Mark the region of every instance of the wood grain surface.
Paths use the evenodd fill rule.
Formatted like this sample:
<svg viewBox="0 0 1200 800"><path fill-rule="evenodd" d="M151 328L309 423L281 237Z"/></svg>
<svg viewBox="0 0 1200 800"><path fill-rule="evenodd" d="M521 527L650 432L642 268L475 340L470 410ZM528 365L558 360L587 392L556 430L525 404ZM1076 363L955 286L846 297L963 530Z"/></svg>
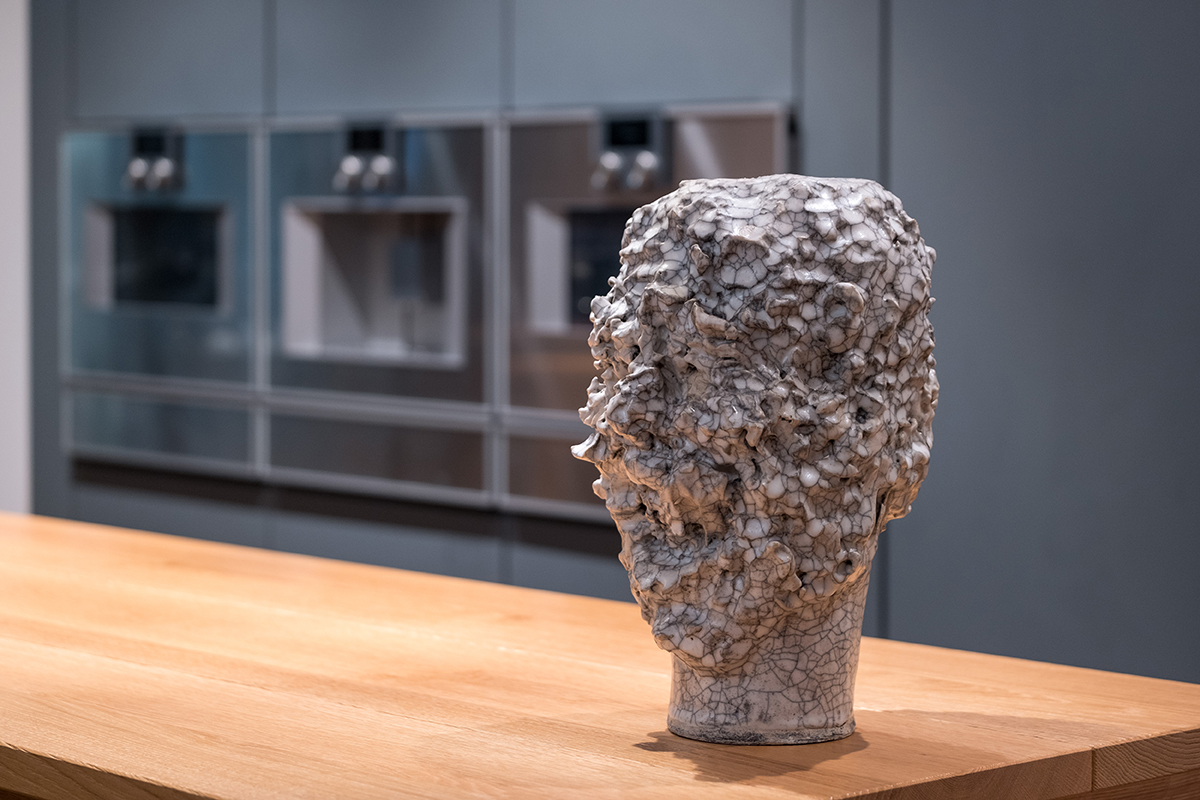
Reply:
<svg viewBox="0 0 1200 800"><path fill-rule="evenodd" d="M1200 796L1200 686L888 641L864 639L856 700L857 733L839 742L785 747L718 746L681 739L665 731L670 658L656 647L634 605L366 566L45 518L0 515L0 791L50 800L93 798L386 798L398 797L785 798L1135 797L1138 785L1152 796Z"/></svg>

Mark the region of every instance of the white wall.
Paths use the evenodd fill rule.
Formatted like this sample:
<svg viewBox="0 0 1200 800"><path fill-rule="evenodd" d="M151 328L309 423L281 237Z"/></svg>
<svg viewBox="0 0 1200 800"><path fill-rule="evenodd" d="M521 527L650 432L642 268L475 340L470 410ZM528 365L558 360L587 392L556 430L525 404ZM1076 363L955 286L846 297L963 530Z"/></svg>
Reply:
<svg viewBox="0 0 1200 800"><path fill-rule="evenodd" d="M29 191L28 0L0 0L0 172L0 509L25 512L30 511L30 459L29 222Z"/></svg>

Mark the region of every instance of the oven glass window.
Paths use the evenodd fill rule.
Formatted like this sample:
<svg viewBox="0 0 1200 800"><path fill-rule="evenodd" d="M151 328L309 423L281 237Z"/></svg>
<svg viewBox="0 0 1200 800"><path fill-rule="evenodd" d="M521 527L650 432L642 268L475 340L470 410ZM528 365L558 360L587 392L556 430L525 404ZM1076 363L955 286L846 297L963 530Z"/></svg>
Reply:
<svg viewBox="0 0 1200 800"><path fill-rule="evenodd" d="M626 223L635 209L599 210L573 211L569 213L571 317L573 323L590 325L590 303L595 296L608 294L608 278L618 274L620 267L619 253Z"/></svg>
<svg viewBox="0 0 1200 800"><path fill-rule="evenodd" d="M113 243L113 296L116 303L162 303L216 306L218 302L220 209L185 209L150 207L112 209Z"/></svg>
<svg viewBox="0 0 1200 800"><path fill-rule="evenodd" d="M66 249L64 261L71 369L77 371L243 382L249 381L254 332L252 313L254 298L251 163L251 139L245 132L183 134L175 155L186 152L186 179L163 191L138 190L128 178L132 152L167 146L160 134L158 142L144 140L151 135L120 132L73 132L65 135L66 177Z"/></svg>
<svg viewBox="0 0 1200 800"><path fill-rule="evenodd" d="M465 222L461 204L437 198L427 199L428 208L409 198L406 208L363 210L314 201L287 204L283 216L283 351L292 358L419 366L429 368L460 368L463 362Z"/></svg>

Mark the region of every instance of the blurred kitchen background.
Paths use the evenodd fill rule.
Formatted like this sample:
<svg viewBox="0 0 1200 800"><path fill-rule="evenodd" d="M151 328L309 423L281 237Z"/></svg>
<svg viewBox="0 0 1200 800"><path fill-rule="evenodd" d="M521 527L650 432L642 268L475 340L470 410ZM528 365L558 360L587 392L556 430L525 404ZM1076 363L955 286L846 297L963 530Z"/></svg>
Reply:
<svg viewBox="0 0 1200 800"><path fill-rule="evenodd" d="M629 600L616 531L589 489L595 472L566 449L587 435L575 414L591 377L586 301L605 288L628 212L687 178L791 172L874 178L899 195L939 255L933 278L941 398L930 474L909 517L890 524L872 579L869 635L1200 682L1199 416L1200 191L1200 6L1190 2L976 2L876 0L35 0L3 5L5 35L29 54L29 274L4 274L6 341L19 343L25 311L32 316L32 491L5 502L44 514L570 592ZM3 367L14 402L13 486L22 487L22 345ZM24 204L15 188L4 195L10 264L21 259ZM25 78L16 64L2 89L17 109ZM23 144L17 125L5 169Z"/></svg>

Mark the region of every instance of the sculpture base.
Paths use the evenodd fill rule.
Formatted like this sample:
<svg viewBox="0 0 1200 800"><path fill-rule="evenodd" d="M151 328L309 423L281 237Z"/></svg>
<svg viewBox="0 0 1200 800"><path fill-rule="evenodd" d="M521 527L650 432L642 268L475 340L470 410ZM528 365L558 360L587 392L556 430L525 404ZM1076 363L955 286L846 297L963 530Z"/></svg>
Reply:
<svg viewBox="0 0 1200 800"><path fill-rule="evenodd" d="M860 578L820 602L813 602L799 608L774 634L762 640L747 661L735 670L720 673L690 665L677 653L673 659L673 675L667 722L669 731L689 739L722 744L801 744L831 741L847 737L854 732L853 697L871 562L877 541L872 539L863 542L864 571Z"/></svg>
<svg viewBox="0 0 1200 800"><path fill-rule="evenodd" d="M855 721L851 719L843 724L828 728L796 729L773 731L765 731L761 729L745 729L734 726L710 726L687 723L668 717L668 730L682 737L700 741L721 744L764 745L783 745L806 744L832 741L844 738L852 734L855 729Z"/></svg>

